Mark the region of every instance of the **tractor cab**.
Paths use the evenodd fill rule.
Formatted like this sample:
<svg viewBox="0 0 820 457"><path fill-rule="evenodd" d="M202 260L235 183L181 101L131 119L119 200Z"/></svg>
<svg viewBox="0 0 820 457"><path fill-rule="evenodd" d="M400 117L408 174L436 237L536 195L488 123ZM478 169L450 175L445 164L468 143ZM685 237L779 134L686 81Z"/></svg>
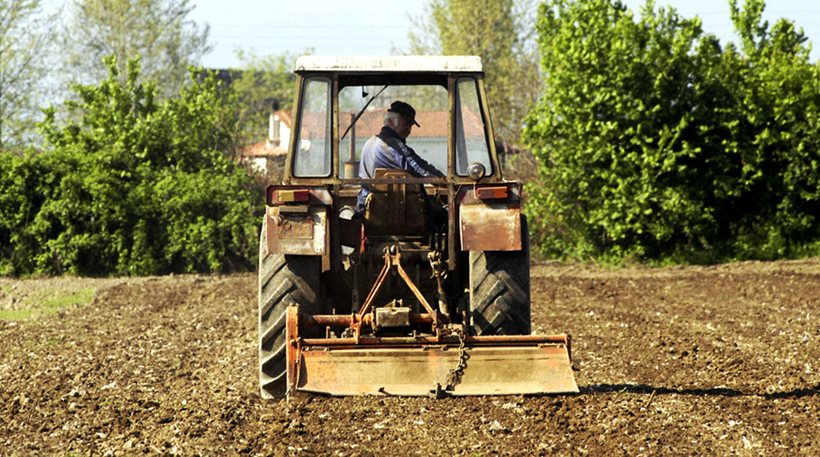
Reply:
<svg viewBox="0 0 820 457"><path fill-rule="evenodd" d="M353 185L358 184L358 168L363 142L380 131L384 113L393 101L401 100L414 106L419 127L415 127L408 141L419 155L452 180L468 183L470 165L476 163L484 167L486 181L501 180L483 84L483 70L479 57L445 57L409 56L405 57L355 58L304 57L297 61L296 72L299 77L299 90L296 101L299 110L291 146L292 155L286 169L285 181L302 182L318 179Z"/></svg>

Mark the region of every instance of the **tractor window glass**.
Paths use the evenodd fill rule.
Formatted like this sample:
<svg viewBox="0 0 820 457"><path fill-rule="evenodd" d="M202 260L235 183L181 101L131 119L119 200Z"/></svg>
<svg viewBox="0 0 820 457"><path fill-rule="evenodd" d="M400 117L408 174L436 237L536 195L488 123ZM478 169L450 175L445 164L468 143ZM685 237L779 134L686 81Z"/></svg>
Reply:
<svg viewBox="0 0 820 457"><path fill-rule="evenodd" d="M466 176L469 165L476 162L480 163L485 167L487 175L491 175L493 171L487 141L486 128L479 101L477 81L472 78L460 78L457 83L456 112L456 171L458 175Z"/></svg>
<svg viewBox="0 0 820 457"><path fill-rule="evenodd" d="M448 112L448 91L443 85L375 85L371 86L350 86L342 88L339 93L339 136L347 131L345 138L340 138L339 150L340 158L339 176L343 178L357 178L364 145L382 130L386 113L392 102L399 100L409 104L416 110L415 118L420 127L414 126L406 140L406 144L415 151L417 155L443 173L447 173L447 156L449 117ZM355 116L367 104L366 109L352 127L349 127ZM366 103L372 98L371 104Z"/></svg>
<svg viewBox="0 0 820 457"><path fill-rule="evenodd" d="M329 117L331 112L330 107L330 87L329 80L322 78L312 78L306 82L302 96L302 108L295 145L295 151L293 169L294 176L301 177L322 177L329 176L331 171L331 137Z"/></svg>

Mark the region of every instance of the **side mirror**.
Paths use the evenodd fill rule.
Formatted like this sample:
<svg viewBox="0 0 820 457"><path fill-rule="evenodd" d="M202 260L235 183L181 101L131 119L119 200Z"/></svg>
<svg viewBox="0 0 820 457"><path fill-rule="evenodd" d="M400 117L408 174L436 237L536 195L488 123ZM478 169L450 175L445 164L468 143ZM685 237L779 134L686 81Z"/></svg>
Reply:
<svg viewBox="0 0 820 457"><path fill-rule="evenodd" d="M483 164L477 162L473 162L468 168L468 177L474 181L478 181L483 178L486 174L486 170Z"/></svg>

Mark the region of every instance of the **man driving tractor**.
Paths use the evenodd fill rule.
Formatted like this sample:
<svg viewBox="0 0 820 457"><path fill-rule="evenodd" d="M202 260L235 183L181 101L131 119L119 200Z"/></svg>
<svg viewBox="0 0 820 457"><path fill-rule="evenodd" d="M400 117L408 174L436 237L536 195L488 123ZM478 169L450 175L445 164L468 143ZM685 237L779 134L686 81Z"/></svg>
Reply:
<svg viewBox="0 0 820 457"><path fill-rule="evenodd" d="M380 132L369 139L363 147L362 156L359 171L359 177L363 179L371 179L375 177L375 170L379 168L403 170L415 177L444 177L444 175L432 165L423 159L411 148L406 143L406 139L410 134L413 126L421 127L415 120L415 110L410 104L400 101L394 101L385 114L383 126ZM355 212L358 218L364 214L369 189L367 185L363 185L358 197ZM443 209L427 201L436 226L446 223L446 214L442 214L444 220L439 216Z"/></svg>

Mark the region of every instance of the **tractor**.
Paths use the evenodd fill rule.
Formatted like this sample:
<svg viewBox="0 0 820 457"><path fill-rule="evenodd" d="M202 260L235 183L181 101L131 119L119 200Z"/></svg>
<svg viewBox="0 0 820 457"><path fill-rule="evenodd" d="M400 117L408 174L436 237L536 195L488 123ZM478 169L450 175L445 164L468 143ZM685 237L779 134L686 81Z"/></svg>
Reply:
<svg viewBox="0 0 820 457"><path fill-rule="evenodd" d="M258 343L260 392L265 399L299 394L348 395L449 396L566 393L579 392L571 368L570 336L564 334L532 336L527 218L521 213L522 185L503 178L487 100L481 59L475 56L303 57L296 59L296 92L282 184L268 185L259 248L258 289ZM376 169L372 177L362 178L359 170L364 142L379 131L390 103L399 99L414 106L419 126L407 140L417 155L440 170L443 177L419 177L400 169ZM357 211L357 199L363 187L368 191L363 211ZM439 223L432 223L437 210Z"/></svg>

